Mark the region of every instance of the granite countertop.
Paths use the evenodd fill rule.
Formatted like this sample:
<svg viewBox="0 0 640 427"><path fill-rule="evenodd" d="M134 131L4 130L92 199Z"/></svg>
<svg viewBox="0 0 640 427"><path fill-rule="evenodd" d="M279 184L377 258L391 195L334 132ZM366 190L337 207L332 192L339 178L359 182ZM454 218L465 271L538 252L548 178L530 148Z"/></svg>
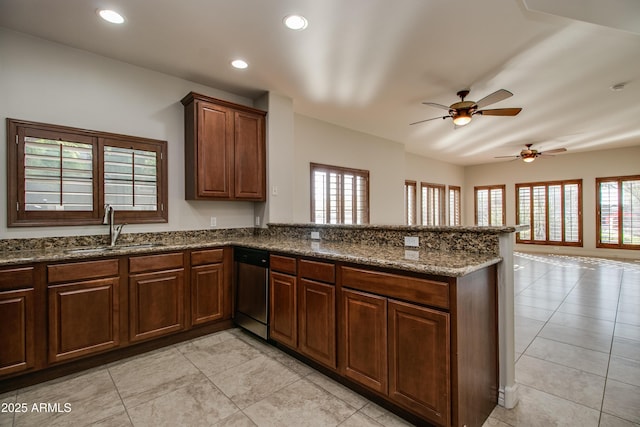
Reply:
<svg viewBox="0 0 640 427"><path fill-rule="evenodd" d="M152 246L146 246L145 243L118 246L98 251L87 250L75 251L79 248L54 248L8 251L0 252L0 266L30 263L103 258L126 255L135 255L231 245L247 247L294 255L315 257L330 260L348 262L379 267L391 268L414 272L453 277L460 277L501 261L500 256L463 252L447 252L382 245L371 245L299 239L288 239L268 237L246 236L248 237L222 237L218 239L179 239L171 241L159 242Z"/></svg>

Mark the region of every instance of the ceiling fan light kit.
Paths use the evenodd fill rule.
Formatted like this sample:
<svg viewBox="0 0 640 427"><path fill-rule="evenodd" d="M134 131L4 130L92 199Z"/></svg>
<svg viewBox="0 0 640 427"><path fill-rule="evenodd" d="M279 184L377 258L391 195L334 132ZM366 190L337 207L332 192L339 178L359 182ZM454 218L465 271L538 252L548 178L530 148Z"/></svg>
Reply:
<svg viewBox="0 0 640 427"><path fill-rule="evenodd" d="M457 126L463 126L467 124L471 121L471 115L467 114L469 113L465 111L460 111L460 112L454 115L453 118L453 123Z"/></svg>

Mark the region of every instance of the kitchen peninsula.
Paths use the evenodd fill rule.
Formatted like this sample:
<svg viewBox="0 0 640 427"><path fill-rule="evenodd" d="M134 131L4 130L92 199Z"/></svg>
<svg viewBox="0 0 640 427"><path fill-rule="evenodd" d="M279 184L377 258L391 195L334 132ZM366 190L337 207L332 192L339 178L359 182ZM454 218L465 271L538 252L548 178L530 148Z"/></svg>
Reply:
<svg viewBox="0 0 640 427"><path fill-rule="evenodd" d="M441 425L481 425L495 403L515 405L513 362L513 237L516 227L453 227L341 226L306 224L272 224L267 228L127 234L116 249L103 249L102 236L74 238L3 240L0 264L0 304L6 302L3 317L24 310L23 333L6 335L13 352L1 358L0 389L6 389L44 374L69 371L76 365L85 367L160 345L231 327L233 259L230 247L239 246L268 250L272 257L272 288L285 291L271 297L271 326L280 328L272 336L277 345L369 397L377 397L410 419ZM100 339L70 335L74 327L64 327L70 311L81 306L78 293L105 306L97 330ZM160 316L146 311L145 297L163 300L171 321L163 325ZM419 237L419 248L404 247L405 236ZM91 270L91 277L75 277L79 263ZM202 296L217 297L215 304L197 299ZM284 333L294 331L289 341ZM320 239L310 239L312 231Z"/></svg>

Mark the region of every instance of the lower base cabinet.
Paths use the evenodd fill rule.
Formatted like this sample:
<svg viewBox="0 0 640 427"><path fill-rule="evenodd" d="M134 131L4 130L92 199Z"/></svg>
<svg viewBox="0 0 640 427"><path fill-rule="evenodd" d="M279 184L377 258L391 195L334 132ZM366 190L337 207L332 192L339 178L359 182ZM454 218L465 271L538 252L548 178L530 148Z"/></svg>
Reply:
<svg viewBox="0 0 640 427"><path fill-rule="evenodd" d="M362 385L386 396L395 403L439 425L448 425L450 408L449 357L449 315L446 313L368 293L342 288L342 302L344 318L342 344L342 375Z"/></svg>
<svg viewBox="0 0 640 427"><path fill-rule="evenodd" d="M21 267L0 270L0 376L13 373L26 371L33 368L35 364L35 296L34 267Z"/></svg>
<svg viewBox="0 0 640 427"><path fill-rule="evenodd" d="M497 310L496 269L492 266L458 278L430 277L375 270L356 266L341 266L339 286L339 373L354 382L371 390L379 396L425 421L438 426L481 426L497 403Z"/></svg>
<svg viewBox="0 0 640 427"><path fill-rule="evenodd" d="M184 262L182 253L165 254L134 257L129 259L129 339L133 342L141 341L179 331L185 328L184 295L185 291L184 276Z"/></svg>
<svg viewBox="0 0 640 427"><path fill-rule="evenodd" d="M270 322L269 326L270 330L270 336L273 340L292 348L296 349L298 344L297 321L297 280L296 276L275 272L270 273Z"/></svg>
<svg viewBox="0 0 640 427"><path fill-rule="evenodd" d="M449 317L448 313L398 301L388 300L388 311L389 399L425 418L442 425L449 425L450 404L451 398L449 377L450 373L449 347Z"/></svg>
<svg viewBox="0 0 640 427"><path fill-rule="evenodd" d="M63 285L50 286L48 290L49 308L49 361L55 362L78 357L110 349L119 345L118 308L119 278L108 278Z"/></svg>
<svg viewBox="0 0 640 427"><path fill-rule="evenodd" d="M333 369L337 368L336 349L335 286L302 278L299 282L298 325L298 348L302 354L319 362Z"/></svg>
<svg viewBox="0 0 640 427"><path fill-rule="evenodd" d="M213 249L196 251L191 253L191 324L196 325L203 324L219 320L230 317L230 308L227 301L230 301L230 287L228 287L225 279L224 258L224 249Z"/></svg>
<svg viewBox="0 0 640 427"><path fill-rule="evenodd" d="M48 304L49 342L48 361L52 363L78 358L114 348L119 345L119 261L115 259L53 265L47 266L48 284Z"/></svg>
<svg viewBox="0 0 640 427"><path fill-rule="evenodd" d="M333 370L337 369L336 340L336 302L335 265L331 263L274 255L270 256L270 338Z"/></svg>
<svg viewBox="0 0 640 427"><path fill-rule="evenodd" d="M341 296L341 301L343 316L342 328L343 334L340 341L342 353L342 358L341 374L375 391L386 395L388 390L387 324L387 301L384 297L348 289L342 289Z"/></svg>

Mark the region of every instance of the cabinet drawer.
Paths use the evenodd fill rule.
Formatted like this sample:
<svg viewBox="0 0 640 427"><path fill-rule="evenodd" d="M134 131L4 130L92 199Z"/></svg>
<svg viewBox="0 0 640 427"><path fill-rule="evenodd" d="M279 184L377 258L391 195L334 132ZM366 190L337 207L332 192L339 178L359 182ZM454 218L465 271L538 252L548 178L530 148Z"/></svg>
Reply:
<svg viewBox="0 0 640 427"><path fill-rule="evenodd" d="M272 270L295 275L297 273L296 264L296 259L291 257L287 257L275 255L270 255L270 269Z"/></svg>
<svg viewBox="0 0 640 427"><path fill-rule="evenodd" d="M7 290L34 286L33 285L34 277L34 267L21 267L17 268L13 268L4 270L0 270L0 290Z"/></svg>
<svg viewBox="0 0 640 427"><path fill-rule="evenodd" d="M448 309L449 307L449 288L448 283L435 281L413 277L343 266L341 268L342 286L352 288L386 296L414 302L420 304L428 305Z"/></svg>
<svg viewBox="0 0 640 427"><path fill-rule="evenodd" d="M76 262L65 264L51 265L47 265L48 283L72 282L74 281L101 278L115 276L119 275L119 262L116 258L107 260L80 262Z"/></svg>
<svg viewBox="0 0 640 427"><path fill-rule="evenodd" d="M307 260L300 260L299 265L300 273L301 277L329 283L335 283L335 265L330 263Z"/></svg>
<svg viewBox="0 0 640 427"><path fill-rule="evenodd" d="M194 266L209 264L219 263L223 261L223 249L212 249L208 250L204 250L194 251L191 254L191 265Z"/></svg>
<svg viewBox="0 0 640 427"><path fill-rule="evenodd" d="M183 253L173 253L144 256L132 257L129 260L129 273L138 273L148 271L182 268L183 268Z"/></svg>

